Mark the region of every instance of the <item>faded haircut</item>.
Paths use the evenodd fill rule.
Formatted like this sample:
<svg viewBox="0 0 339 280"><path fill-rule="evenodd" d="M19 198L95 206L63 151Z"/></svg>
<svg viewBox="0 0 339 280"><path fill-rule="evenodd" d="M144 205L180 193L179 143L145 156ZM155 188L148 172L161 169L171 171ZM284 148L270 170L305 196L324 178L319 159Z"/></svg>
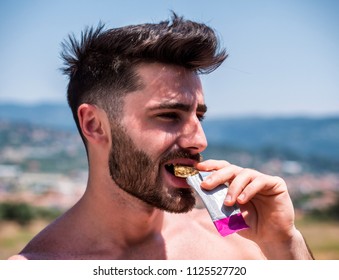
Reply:
<svg viewBox="0 0 339 280"><path fill-rule="evenodd" d="M62 44L61 58L64 62L63 73L70 77L67 92L67 99L80 134L84 140L80 127L77 112L79 106L84 103L94 104L105 110L111 120L119 115L119 108L121 108L121 97L142 87L142 83L136 72L136 66L141 63L156 62L180 66L200 74L209 73L216 69L227 57L226 51L219 48L219 41L213 29L204 24L184 19L173 13L171 20L153 23L126 26L118 28L108 29L101 23L95 28L87 28L81 33L81 37L78 41L73 33Z"/></svg>

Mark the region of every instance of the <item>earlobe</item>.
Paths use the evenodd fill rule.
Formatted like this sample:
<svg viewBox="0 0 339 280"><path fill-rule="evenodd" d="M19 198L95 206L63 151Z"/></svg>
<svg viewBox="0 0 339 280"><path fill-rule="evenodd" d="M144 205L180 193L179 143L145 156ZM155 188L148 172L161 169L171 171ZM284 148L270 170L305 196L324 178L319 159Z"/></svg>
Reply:
<svg viewBox="0 0 339 280"><path fill-rule="evenodd" d="M107 142L108 138L105 129L103 115L99 108L93 105L87 104L81 104L78 109L78 116L79 122L82 132L84 136L88 142L96 143L100 143Z"/></svg>

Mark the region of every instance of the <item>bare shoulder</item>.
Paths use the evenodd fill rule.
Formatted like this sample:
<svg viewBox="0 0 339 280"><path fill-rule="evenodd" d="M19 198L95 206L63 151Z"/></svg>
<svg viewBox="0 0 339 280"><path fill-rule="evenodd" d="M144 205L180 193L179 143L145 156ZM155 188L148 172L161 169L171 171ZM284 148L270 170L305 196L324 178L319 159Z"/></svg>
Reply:
<svg viewBox="0 0 339 280"><path fill-rule="evenodd" d="M22 250L17 256L12 256L21 259L37 260L54 259L63 259L67 258L63 254L65 247L70 247L70 244L74 244L70 235L71 227L68 225L63 216L62 216L47 226L38 233Z"/></svg>
<svg viewBox="0 0 339 280"><path fill-rule="evenodd" d="M46 252L54 251L53 250L54 244L56 244L55 238L53 232L53 225L49 225L34 237L23 249L19 254L12 257L14 259L18 259L24 260L22 259L30 260L34 260L51 259L48 257L46 257Z"/></svg>

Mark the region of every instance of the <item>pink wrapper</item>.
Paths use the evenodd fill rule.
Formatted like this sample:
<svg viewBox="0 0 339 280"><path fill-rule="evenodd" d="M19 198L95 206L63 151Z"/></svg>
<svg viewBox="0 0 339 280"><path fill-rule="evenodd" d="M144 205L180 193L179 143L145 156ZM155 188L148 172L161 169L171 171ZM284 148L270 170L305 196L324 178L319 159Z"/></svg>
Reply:
<svg viewBox="0 0 339 280"><path fill-rule="evenodd" d="M223 236L227 236L228 235L236 232L242 229L244 229L248 228L248 226L245 222L241 214L242 213L238 213L226 218L214 221L214 224L219 233Z"/></svg>

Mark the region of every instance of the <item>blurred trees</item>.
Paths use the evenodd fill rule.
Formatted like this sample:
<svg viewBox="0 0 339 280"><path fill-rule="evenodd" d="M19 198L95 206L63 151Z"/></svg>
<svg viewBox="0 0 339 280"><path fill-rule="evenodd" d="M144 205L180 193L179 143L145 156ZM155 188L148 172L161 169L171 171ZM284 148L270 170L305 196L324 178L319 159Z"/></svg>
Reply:
<svg viewBox="0 0 339 280"><path fill-rule="evenodd" d="M25 225L29 224L32 220L39 219L52 220L61 215L62 211L58 209L54 208L49 208L37 207L30 205L26 203L6 202L2 202L0 205L0 220L15 221L21 225Z"/></svg>

